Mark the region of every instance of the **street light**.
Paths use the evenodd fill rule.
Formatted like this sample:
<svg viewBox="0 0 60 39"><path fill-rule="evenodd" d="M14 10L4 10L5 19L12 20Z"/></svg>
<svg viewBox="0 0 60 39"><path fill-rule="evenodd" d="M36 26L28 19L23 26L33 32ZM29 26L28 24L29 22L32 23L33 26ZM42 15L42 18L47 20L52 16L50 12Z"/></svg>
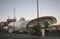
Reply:
<svg viewBox="0 0 60 39"><path fill-rule="evenodd" d="M39 37L42 33L42 36L44 39L45 35L45 30L44 26L42 26L43 28L41 30L41 26L39 20L40 22L39 15L39 11L38 4L38 0L37 1L37 23L38 21L36 33Z"/></svg>
<svg viewBox="0 0 60 39"><path fill-rule="evenodd" d="M41 35L40 31L41 32L40 28L41 28L39 21L39 11L38 4L38 0L37 1L37 22L38 22L36 31L36 35L39 36Z"/></svg>

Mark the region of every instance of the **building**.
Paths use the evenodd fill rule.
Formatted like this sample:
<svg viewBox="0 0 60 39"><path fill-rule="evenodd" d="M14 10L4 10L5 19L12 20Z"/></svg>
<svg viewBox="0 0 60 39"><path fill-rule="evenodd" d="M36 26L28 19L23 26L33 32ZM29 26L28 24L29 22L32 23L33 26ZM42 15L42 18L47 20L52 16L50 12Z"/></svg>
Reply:
<svg viewBox="0 0 60 39"><path fill-rule="evenodd" d="M8 26L9 33L10 32L12 32L15 31L13 32L18 31L20 32L27 31L26 28L25 28L29 21L21 21L19 22L11 22Z"/></svg>
<svg viewBox="0 0 60 39"><path fill-rule="evenodd" d="M60 30L60 24L55 23L50 25L49 24L50 31L53 31Z"/></svg>
<svg viewBox="0 0 60 39"><path fill-rule="evenodd" d="M16 21L16 19L7 19L7 25L12 22Z"/></svg>
<svg viewBox="0 0 60 39"><path fill-rule="evenodd" d="M8 26L8 31L10 32L17 31L21 32L25 31L29 32L33 34L35 31L36 33L36 28L38 24L37 20L38 22L38 19L36 18L32 20L26 20L28 21L25 20L17 22L11 22ZM39 23L41 26L40 25L41 28L40 29L44 28L47 24L49 25L57 22L56 18L52 16L42 16L44 17L39 17ZM47 27L48 27L48 26L47 25Z"/></svg>

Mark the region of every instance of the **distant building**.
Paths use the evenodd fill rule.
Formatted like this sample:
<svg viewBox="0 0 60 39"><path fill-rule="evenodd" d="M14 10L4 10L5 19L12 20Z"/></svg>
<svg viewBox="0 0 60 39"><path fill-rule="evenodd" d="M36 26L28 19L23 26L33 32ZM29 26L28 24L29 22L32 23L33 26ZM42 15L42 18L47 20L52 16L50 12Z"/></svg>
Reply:
<svg viewBox="0 0 60 39"><path fill-rule="evenodd" d="M60 24L53 24L49 25L50 30L55 30L53 31L60 30Z"/></svg>
<svg viewBox="0 0 60 39"><path fill-rule="evenodd" d="M7 23L8 22L0 22L0 30L3 30L3 27L5 27Z"/></svg>
<svg viewBox="0 0 60 39"><path fill-rule="evenodd" d="M7 19L7 25L12 22L15 22L17 20L15 19Z"/></svg>

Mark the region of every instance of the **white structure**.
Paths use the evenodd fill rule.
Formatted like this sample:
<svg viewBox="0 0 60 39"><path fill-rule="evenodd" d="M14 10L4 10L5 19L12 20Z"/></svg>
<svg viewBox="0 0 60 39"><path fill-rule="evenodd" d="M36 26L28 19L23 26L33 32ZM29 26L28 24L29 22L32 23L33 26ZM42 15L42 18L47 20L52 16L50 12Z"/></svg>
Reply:
<svg viewBox="0 0 60 39"><path fill-rule="evenodd" d="M29 24L27 23L31 21L21 21L19 22L11 22L8 26L8 30L9 32L18 31L20 32L27 31L26 29L26 25Z"/></svg>
<svg viewBox="0 0 60 39"><path fill-rule="evenodd" d="M10 32L17 31L21 32L25 31L30 32L28 31L32 32L33 31L33 27L36 26L37 26L37 21L38 19L37 18L32 20L28 21L30 20L26 21L23 19L22 19L18 22L11 22L8 26L8 31ZM42 28L43 27L46 25L43 23L47 22L49 25L57 22L56 18L51 16L43 16L45 17L41 17L39 18L39 22ZM41 29L41 28L40 27L40 29Z"/></svg>

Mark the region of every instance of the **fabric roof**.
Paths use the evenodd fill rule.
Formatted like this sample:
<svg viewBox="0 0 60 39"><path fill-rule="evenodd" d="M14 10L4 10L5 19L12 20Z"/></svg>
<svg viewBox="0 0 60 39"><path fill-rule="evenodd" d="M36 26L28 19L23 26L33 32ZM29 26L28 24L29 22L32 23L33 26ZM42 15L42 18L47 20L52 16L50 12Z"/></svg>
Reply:
<svg viewBox="0 0 60 39"><path fill-rule="evenodd" d="M29 21L25 21L15 22L11 22L8 26L14 27L19 29L20 30L26 30L26 25L31 21L27 20Z"/></svg>

